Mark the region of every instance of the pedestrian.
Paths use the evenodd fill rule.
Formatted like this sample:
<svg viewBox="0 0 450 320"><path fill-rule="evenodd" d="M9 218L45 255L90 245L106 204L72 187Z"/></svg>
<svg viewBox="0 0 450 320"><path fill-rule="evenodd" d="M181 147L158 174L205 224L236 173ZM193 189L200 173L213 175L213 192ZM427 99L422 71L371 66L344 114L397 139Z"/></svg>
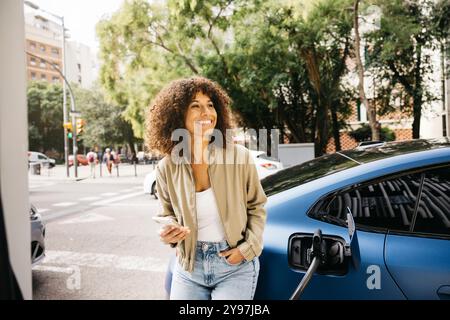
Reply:
<svg viewBox="0 0 450 320"><path fill-rule="evenodd" d="M91 149L87 154L87 158L90 168L90 176L94 178L95 180L95 171L97 158L97 154L95 153L93 149Z"/></svg>
<svg viewBox="0 0 450 320"><path fill-rule="evenodd" d="M130 158L130 163L133 164L138 164L138 159L135 152L132 152L132 154Z"/></svg>
<svg viewBox="0 0 450 320"><path fill-rule="evenodd" d="M112 166L114 161L114 157L112 153L110 148L106 148L104 158L109 175L110 176L112 176Z"/></svg>
<svg viewBox="0 0 450 320"><path fill-rule="evenodd" d="M259 272L259 259L263 246L263 233L266 217L264 206L267 200L249 151L245 147L234 144L227 137L226 130L230 128L229 107L231 101L228 95L217 83L201 77L173 81L157 95L148 111L146 122L146 141L150 150L157 150L166 156L156 166L156 187L161 207L156 219L164 217L171 219L171 224L162 226L159 232L161 241L176 248L177 259L172 278L170 299L234 299L253 299ZM172 134L179 132L186 134L178 144L172 140Z"/></svg>

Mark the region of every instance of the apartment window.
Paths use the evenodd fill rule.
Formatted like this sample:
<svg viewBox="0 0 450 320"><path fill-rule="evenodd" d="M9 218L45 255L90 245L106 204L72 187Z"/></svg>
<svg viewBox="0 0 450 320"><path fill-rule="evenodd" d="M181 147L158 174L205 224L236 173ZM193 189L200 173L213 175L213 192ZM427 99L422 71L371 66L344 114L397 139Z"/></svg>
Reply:
<svg viewBox="0 0 450 320"><path fill-rule="evenodd" d="M45 46L41 44L40 46L40 50L41 52L45 52L46 50Z"/></svg>
<svg viewBox="0 0 450 320"><path fill-rule="evenodd" d="M77 64L78 70L80 73L81 71L81 64L79 63Z"/></svg>
<svg viewBox="0 0 450 320"><path fill-rule="evenodd" d="M46 64L45 60L41 59L40 63L40 67L42 68L46 68Z"/></svg>
<svg viewBox="0 0 450 320"><path fill-rule="evenodd" d="M31 80L36 80L36 73L35 72L31 72Z"/></svg>
<svg viewBox="0 0 450 320"><path fill-rule="evenodd" d="M53 76L52 78L52 82L54 83L58 83L59 82L59 78L57 76Z"/></svg>
<svg viewBox="0 0 450 320"><path fill-rule="evenodd" d="M51 50L52 54L58 56L59 55L59 51L58 48L52 48Z"/></svg>
<svg viewBox="0 0 450 320"><path fill-rule="evenodd" d="M46 75L45 74L41 74L41 80L46 81L47 79Z"/></svg>
<svg viewBox="0 0 450 320"><path fill-rule="evenodd" d="M446 115L442 115L442 128L443 136L446 137L447 137L447 124Z"/></svg>
<svg viewBox="0 0 450 320"><path fill-rule="evenodd" d="M31 57L30 60L30 65L35 66L36 64L36 59L33 57Z"/></svg>
<svg viewBox="0 0 450 320"><path fill-rule="evenodd" d="M36 50L36 44L34 42L30 42L30 49L32 50Z"/></svg>

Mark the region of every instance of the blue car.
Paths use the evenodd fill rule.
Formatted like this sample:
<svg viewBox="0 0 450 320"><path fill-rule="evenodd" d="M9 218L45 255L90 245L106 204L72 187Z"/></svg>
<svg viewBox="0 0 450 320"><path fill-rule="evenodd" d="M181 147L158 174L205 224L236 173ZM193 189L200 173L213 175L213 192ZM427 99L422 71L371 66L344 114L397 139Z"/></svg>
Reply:
<svg viewBox="0 0 450 320"><path fill-rule="evenodd" d="M312 275L308 284L302 287L300 299L450 299L450 140L446 138L430 140L414 140L402 142L393 142L370 148L358 148L323 156L302 164L285 169L261 181L268 197L267 210L267 223L264 235L264 249L260 259L261 265L255 299L290 299L302 280ZM166 283L166 290L170 288L172 266L169 266ZM313 275L310 271L313 265L316 269Z"/></svg>

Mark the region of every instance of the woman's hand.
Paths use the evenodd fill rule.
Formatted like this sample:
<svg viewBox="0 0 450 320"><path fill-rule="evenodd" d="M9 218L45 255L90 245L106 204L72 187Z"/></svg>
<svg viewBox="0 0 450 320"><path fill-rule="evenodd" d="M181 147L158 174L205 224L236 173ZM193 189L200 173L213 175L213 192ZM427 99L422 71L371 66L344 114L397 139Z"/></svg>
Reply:
<svg viewBox="0 0 450 320"><path fill-rule="evenodd" d="M175 244L185 239L188 234L190 233L190 229L187 227L178 226L174 225L169 225L162 227L159 232L160 240L166 244Z"/></svg>
<svg viewBox="0 0 450 320"><path fill-rule="evenodd" d="M236 265L240 263L245 259L244 257L238 248L234 248L232 249L220 252L218 256L225 257L225 259L231 264L236 264Z"/></svg>

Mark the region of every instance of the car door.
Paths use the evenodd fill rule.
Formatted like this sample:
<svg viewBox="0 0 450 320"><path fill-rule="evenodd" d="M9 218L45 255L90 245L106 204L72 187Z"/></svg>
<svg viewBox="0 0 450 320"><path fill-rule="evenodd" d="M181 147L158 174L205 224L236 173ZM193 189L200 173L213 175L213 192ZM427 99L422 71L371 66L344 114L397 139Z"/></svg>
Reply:
<svg viewBox="0 0 450 320"><path fill-rule="evenodd" d="M359 265L349 266L348 273L341 277L335 277L325 274L317 278L318 290L310 290L305 293L305 298L315 298L370 299L404 299L405 297L390 274L385 264L385 243L388 230L408 231L419 193L421 174L402 173L394 176L383 177L370 181L354 185L339 191L318 202L311 215L325 222L346 221L346 211L350 210L357 227L359 254ZM344 237L346 232L345 228L335 226L332 230L329 226L322 229L323 233ZM330 288L324 292L323 287Z"/></svg>
<svg viewBox="0 0 450 320"><path fill-rule="evenodd" d="M386 264L390 273L408 299L450 299L450 165L428 170L423 173L421 195L408 233L389 232L386 240L385 253Z"/></svg>

